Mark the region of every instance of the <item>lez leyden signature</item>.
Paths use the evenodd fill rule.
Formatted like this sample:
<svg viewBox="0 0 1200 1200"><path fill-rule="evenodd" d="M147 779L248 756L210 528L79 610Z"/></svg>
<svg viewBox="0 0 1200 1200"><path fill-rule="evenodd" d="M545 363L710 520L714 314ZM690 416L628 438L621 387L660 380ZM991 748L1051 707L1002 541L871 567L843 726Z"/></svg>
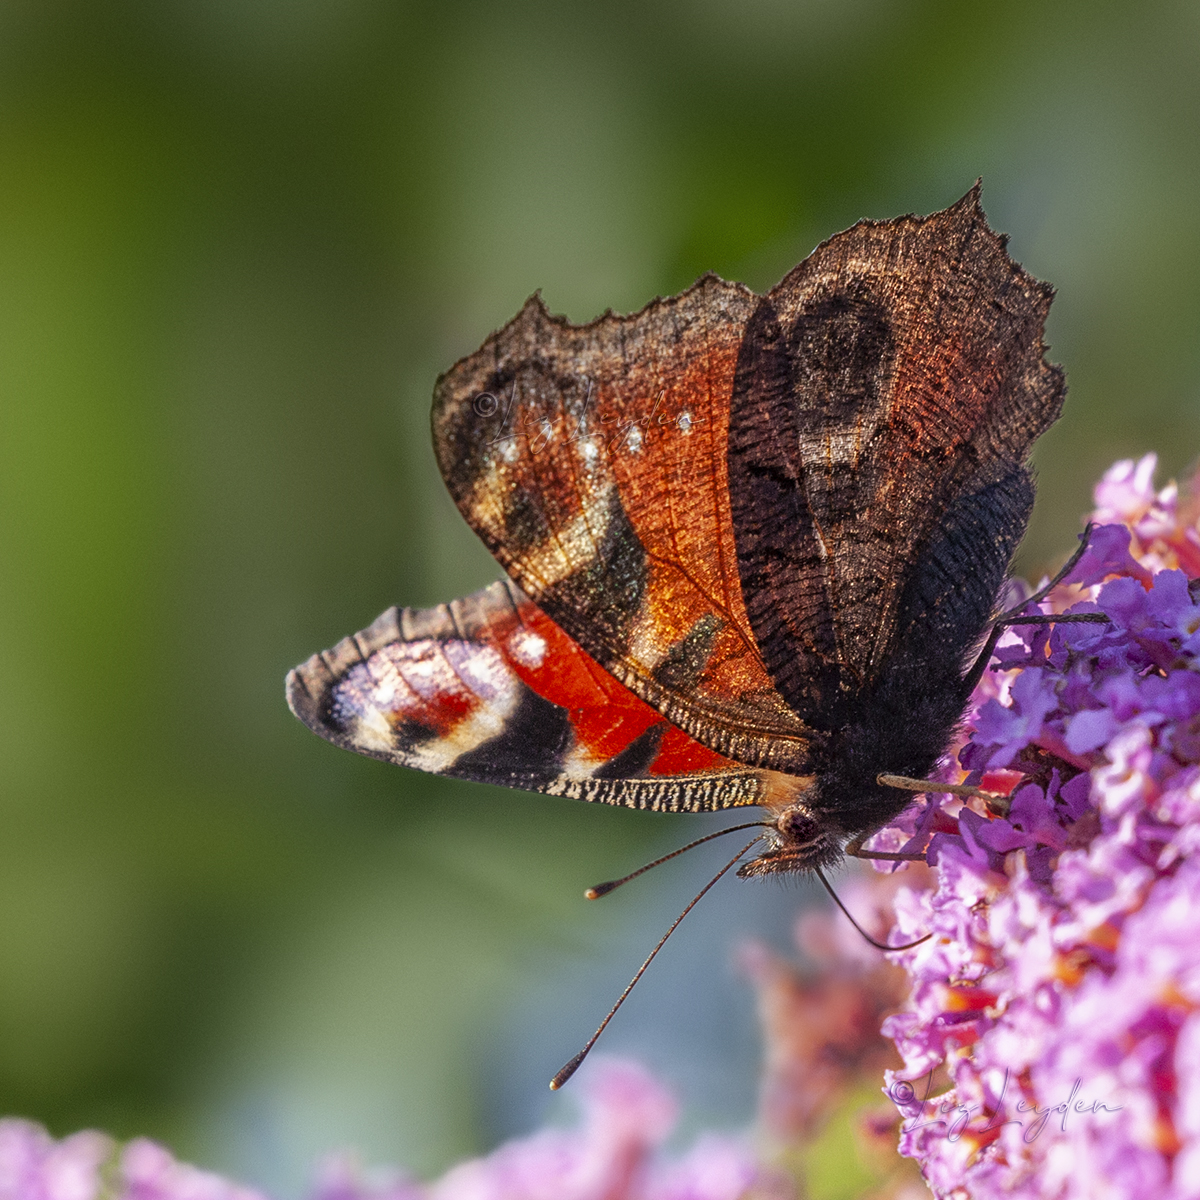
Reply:
<svg viewBox="0 0 1200 1200"><path fill-rule="evenodd" d="M884 1091L907 1119L900 1129L903 1134L932 1126L953 1143L969 1131L974 1136L996 1130L1006 1125L1017 1125L1023 1130L1022 1139L1030 1145L1043 1133L1052 1117L1061 1118L1056 1122L1061 1132L1066 1133L1068 1114L1098 1114L1119 1112L1123 1106L1110 1107L1098 1100L1079 1098L1083 1080L1076 1078L1067 1099L1055 1104L1037 1105L1020 1098L1011 1109L1019 1116L1005 1116L1005 1097L1011 1074L1005 1069L1003 1084L993 1112L989 1112L980 1105L964 1105L950 1099L929 1099L933 1071L924 1080L924 1096L919 1099L912 1082L895 1081ZM934 1114L928 1119L922 1119L928 1114Z"/></svg>

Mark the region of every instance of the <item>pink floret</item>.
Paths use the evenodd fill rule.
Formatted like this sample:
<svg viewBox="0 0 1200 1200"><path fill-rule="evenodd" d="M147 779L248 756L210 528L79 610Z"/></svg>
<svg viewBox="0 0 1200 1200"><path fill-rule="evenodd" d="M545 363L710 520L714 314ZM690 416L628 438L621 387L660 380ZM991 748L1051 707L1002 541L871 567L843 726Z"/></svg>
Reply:
<svg viewBox="0 0 1200 1200"><path fill-rule="evenodd" d="M938 878L926 902L897 910L900 934L933 939L898 955L912 988L904 1010L884 1023L905 1064L888 1076L885 1090L903 1117L899 1149L916 1160L937 1197L1007 1198L1182 1197L1200 1195L1200 862L1191 856L1200 846L1200 588L1200 533L1173 488L1153 490L1154 457L1115 465L1095 491L1098 523L1076 575L1041 607L1044 612L1101 611L1111 622L1022 629L1005 638L991 669L1010 681L981 684L965 741L942 777L978 783L998 768L1021 773L1004 806L942 802L941 821L955 820L923 845ZM921 823L909 816L901 825L906 834Z"/></svg>

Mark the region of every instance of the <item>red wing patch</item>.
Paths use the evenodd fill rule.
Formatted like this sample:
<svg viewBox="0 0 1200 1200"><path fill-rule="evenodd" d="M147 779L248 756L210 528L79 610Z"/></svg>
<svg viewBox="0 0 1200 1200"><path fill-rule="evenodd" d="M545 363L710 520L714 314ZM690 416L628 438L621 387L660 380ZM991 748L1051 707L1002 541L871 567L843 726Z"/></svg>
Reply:
<svg viewBox="0 0 1200 1200"><path fill-rule="evenodd" d="M697 812L757 803L765 794L770 774L732 762L676 729L597 664L512 585L504 581L451 604L423 610L390 608L371 627L307 662L288 675L287 693L292 711L317 734L342 747L427 772L636 808Z"/></svg>

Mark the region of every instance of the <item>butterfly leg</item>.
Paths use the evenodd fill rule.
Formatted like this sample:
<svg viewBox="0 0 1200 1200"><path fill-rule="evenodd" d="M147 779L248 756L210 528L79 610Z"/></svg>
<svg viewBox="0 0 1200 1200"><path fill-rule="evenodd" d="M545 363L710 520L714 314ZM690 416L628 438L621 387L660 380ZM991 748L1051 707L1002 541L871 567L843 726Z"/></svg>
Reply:
<svg viewBox="0 0 1200 1200"><path fill-rule="evenodd" d="M1094 524L1089 521L1080 537L1080 545L1060 570L1044 587L1013 608L1001 614L999 619L1019 613L1031 603L1041 602L1056 586L1067 578L1078 564L1088 547Z"/></svg>
<svg viewBox="0 0 1200 1200"><path fill-rule="evenodd" d="M1001 794L990 792L975 785L965 784L955 784L934 780L922 780L884 773L877 776L877 783L883 786L895 787L903 790L923 793L946 794L983 799L991 811L1001 815L1006 815L1008 810L1008 797Z"/></svg>
<svg viewBox="0 0 1200 1200"><path fill-rule="evenodd" d="M1008 813L1010 802L1007 796L991 792L974 785L949 783L933 780L921 780L885 773L878 776L877 781L880 785L894 787L911 792L949 794L983 799L990 811L997 815L1004 816ZM904 853L863 851L863 843L879 830L870 830L852 839L844 849L844 855L870 860L897 861L925 861L925 852Z"/></svg>
<svg viewBox="0 0 1200 1200"><path fill-rule="evenodd" d="M897 862L924 862L926 857L924 852L902 853L863 850L863 843L878 830L871 830L852 839L845 847L843 853L849 857L854 857L866 860L877 860Z"/></svg>
<svg viewBox="0 0 1200 1200"><path fill-rule="evenodd" d="M894 787L911 792L948 794L983 799L991 813L1005 817L1009 810L1010 802L1007 796L990 792L975 785L950 783L934 780L921 780L883 773L876 778L880 785ZM844 849L844 855L869 860L896 861L925 861L925 852L901 853L863 850L863 843L879 830L870 830L852 839Z"/></svg>

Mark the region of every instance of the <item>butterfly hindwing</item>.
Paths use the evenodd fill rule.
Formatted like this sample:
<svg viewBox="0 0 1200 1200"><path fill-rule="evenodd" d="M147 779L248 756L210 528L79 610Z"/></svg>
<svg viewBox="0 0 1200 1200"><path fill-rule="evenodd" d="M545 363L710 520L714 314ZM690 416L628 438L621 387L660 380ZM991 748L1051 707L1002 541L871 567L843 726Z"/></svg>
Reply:
<svg viewBox="0 0 1200 1200"><path fill-rule="evenodd" d="M623 806L668 811L708 811L757 803L768 784L764 773L729 761L673 726L601 668L507 580L462 599L430 609L389 609L368 629L309 659L289 675L286 692L293 712L316 733L343 748L432 773Z"/></svg>
<svg viewBox="0 0 1200 1200"><path fill-rule="evenodd" d="M1033 487L1025 463L1034 441L1059 415L1064 391L1062 373L1045 362L1041 335L1052 292L1011 261L979 208L978 187L944 213L855 226L822 245L762 300L748 323L733 387L728 456L735 539L748 617L764 662L789 706L809 725L824 731L843 727L888 674L895 680L919 669L954 699L963 659L979 638L1032 507Z"/></svg>

